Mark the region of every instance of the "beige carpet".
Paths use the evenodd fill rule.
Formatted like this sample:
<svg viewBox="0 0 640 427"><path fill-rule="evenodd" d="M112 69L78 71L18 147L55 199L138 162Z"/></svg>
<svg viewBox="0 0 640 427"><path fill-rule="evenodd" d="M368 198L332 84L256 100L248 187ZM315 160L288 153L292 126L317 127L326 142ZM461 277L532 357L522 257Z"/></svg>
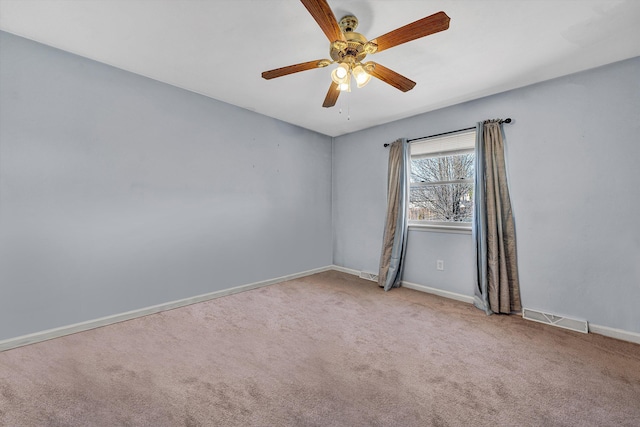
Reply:
<svg viewBox="0 0 640 427"><path fill-rule="evenodd" d="M599 336L579 334L509 316L487 316L470 305L402 288L384 294L375 283L337 272L327 272L0 353L0 426L463 426L515 425L520 426L640 426L640 346Z"/></svg>

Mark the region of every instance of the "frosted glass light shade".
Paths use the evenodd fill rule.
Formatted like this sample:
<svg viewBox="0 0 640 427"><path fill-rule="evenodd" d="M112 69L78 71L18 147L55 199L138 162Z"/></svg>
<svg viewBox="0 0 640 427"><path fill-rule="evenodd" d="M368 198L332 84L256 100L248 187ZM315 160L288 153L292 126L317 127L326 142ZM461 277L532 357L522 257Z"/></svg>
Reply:
<svg viewBox="0 0 640 427"><path fill-rule="evenodd" d="M344 80L344 79L348 77L349 72L349 68L348 65L344 64L340 64L337 68L332 71L331 76L332 80L337 84L341 84Z"/></svg>
<svg viewBox="0 0 640 427"><path fill-rule="evenodd" d="M349 92L351 91L351 87L350 80L351 82L350 76L351 78L350 73L342 82L338 84L338 89L341 91L345 91Z"/></svg>
<svg viewBox="0 0 640 427"><path fill-rule="evenodd" d="M361 65L357 65L353 70L353 74L356 81L357 87L359 88L363 87L370 81L371 77L363 68Z"/></svg>

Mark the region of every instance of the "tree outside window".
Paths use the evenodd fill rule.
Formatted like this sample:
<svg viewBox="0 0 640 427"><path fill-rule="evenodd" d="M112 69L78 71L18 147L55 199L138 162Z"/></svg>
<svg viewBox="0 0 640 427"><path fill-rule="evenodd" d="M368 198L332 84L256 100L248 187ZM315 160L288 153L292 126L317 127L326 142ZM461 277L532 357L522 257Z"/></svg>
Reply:
<svg viewBox="0 0 640 427"><path fill-rule="evenodd" d="M475 155L472 148L467 147L474 142L475 137L467 137L466 147L459 142L451 141L452 137L448 136L448 141L442 141L437 145L432 141L427 142L439 150L435 153L427 146L412 148L410 180L410 193L409 218L412 222L431 223L442 223L454 225L470 225L473 214L474 186L474 171ZM447 142L453 142L449 145L453 151L447 152Z"/></svg>

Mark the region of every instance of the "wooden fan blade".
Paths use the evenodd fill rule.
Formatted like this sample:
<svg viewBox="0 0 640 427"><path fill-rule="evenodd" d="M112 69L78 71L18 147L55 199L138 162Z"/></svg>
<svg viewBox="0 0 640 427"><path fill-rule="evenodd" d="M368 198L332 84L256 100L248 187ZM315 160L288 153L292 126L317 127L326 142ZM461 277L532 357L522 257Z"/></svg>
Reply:
<svg viewBox="0 0 640 427"><path fill-rule="evenodd" d="M404 92L411 90L416 84L415 82L403 76L392 70L374 62L369 62L364 66L368 73L386 83Z"/></svg>
<svg viewBox="0 0 640 427"><path fill-rule="evenodd" d="M271 70L263 72L261 76L265 79L271 79L295 73L312 69L325 67L331 61L323 60L315 60L284 67Z"/></svg>
<svg viewBox="0 0 640 427"><path fill-rule="evenodd" d="M326 108L333 107L336 103L340 92L338 89L338 84L332 81L329 89L325 98L324 102L322 106Z"/></svg>
<svg viewBox="0 0 640 427"><path fill-rule="evenodd" d="M326 0L301 0L301 2L307 9L318 24L331 43L337 40L346 41L344 36L332 11Z"/></svg>
<svg viewBox="0 0 640 427"><path fill-rule="evenodd" d="M371 40L372 42L377 44L377 52L423 37L448 29L449 27L450 18L442 11L426 17L404 26Z"/></svg>

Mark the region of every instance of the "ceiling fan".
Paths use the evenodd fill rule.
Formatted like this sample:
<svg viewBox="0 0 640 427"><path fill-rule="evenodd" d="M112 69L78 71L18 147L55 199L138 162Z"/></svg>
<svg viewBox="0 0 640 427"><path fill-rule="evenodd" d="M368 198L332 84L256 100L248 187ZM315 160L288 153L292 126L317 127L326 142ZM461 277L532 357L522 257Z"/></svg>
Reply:
<svg viewBox="0 0 640 427"><path fill-rule="evenodd" d="M334 63L340 64L331 74L332 81L322 107L331 107L335 105L341 91L350 91L352 75L358 87L362 87L367 84L372 76L404 92L411 90L416 83L402 75L373 61L362 63L366 55L376 53L410 41L448 29L450 18L442 11L418 20L369 41L361 34L354 32L358 24L357 18L351 15L345 16L338 22L326 0L300 0L318 24L330 42L330 55L333 60L325 59L315 60L266 71L261 74L264 79L271 79L307 70L326 67Z"/></svg>

